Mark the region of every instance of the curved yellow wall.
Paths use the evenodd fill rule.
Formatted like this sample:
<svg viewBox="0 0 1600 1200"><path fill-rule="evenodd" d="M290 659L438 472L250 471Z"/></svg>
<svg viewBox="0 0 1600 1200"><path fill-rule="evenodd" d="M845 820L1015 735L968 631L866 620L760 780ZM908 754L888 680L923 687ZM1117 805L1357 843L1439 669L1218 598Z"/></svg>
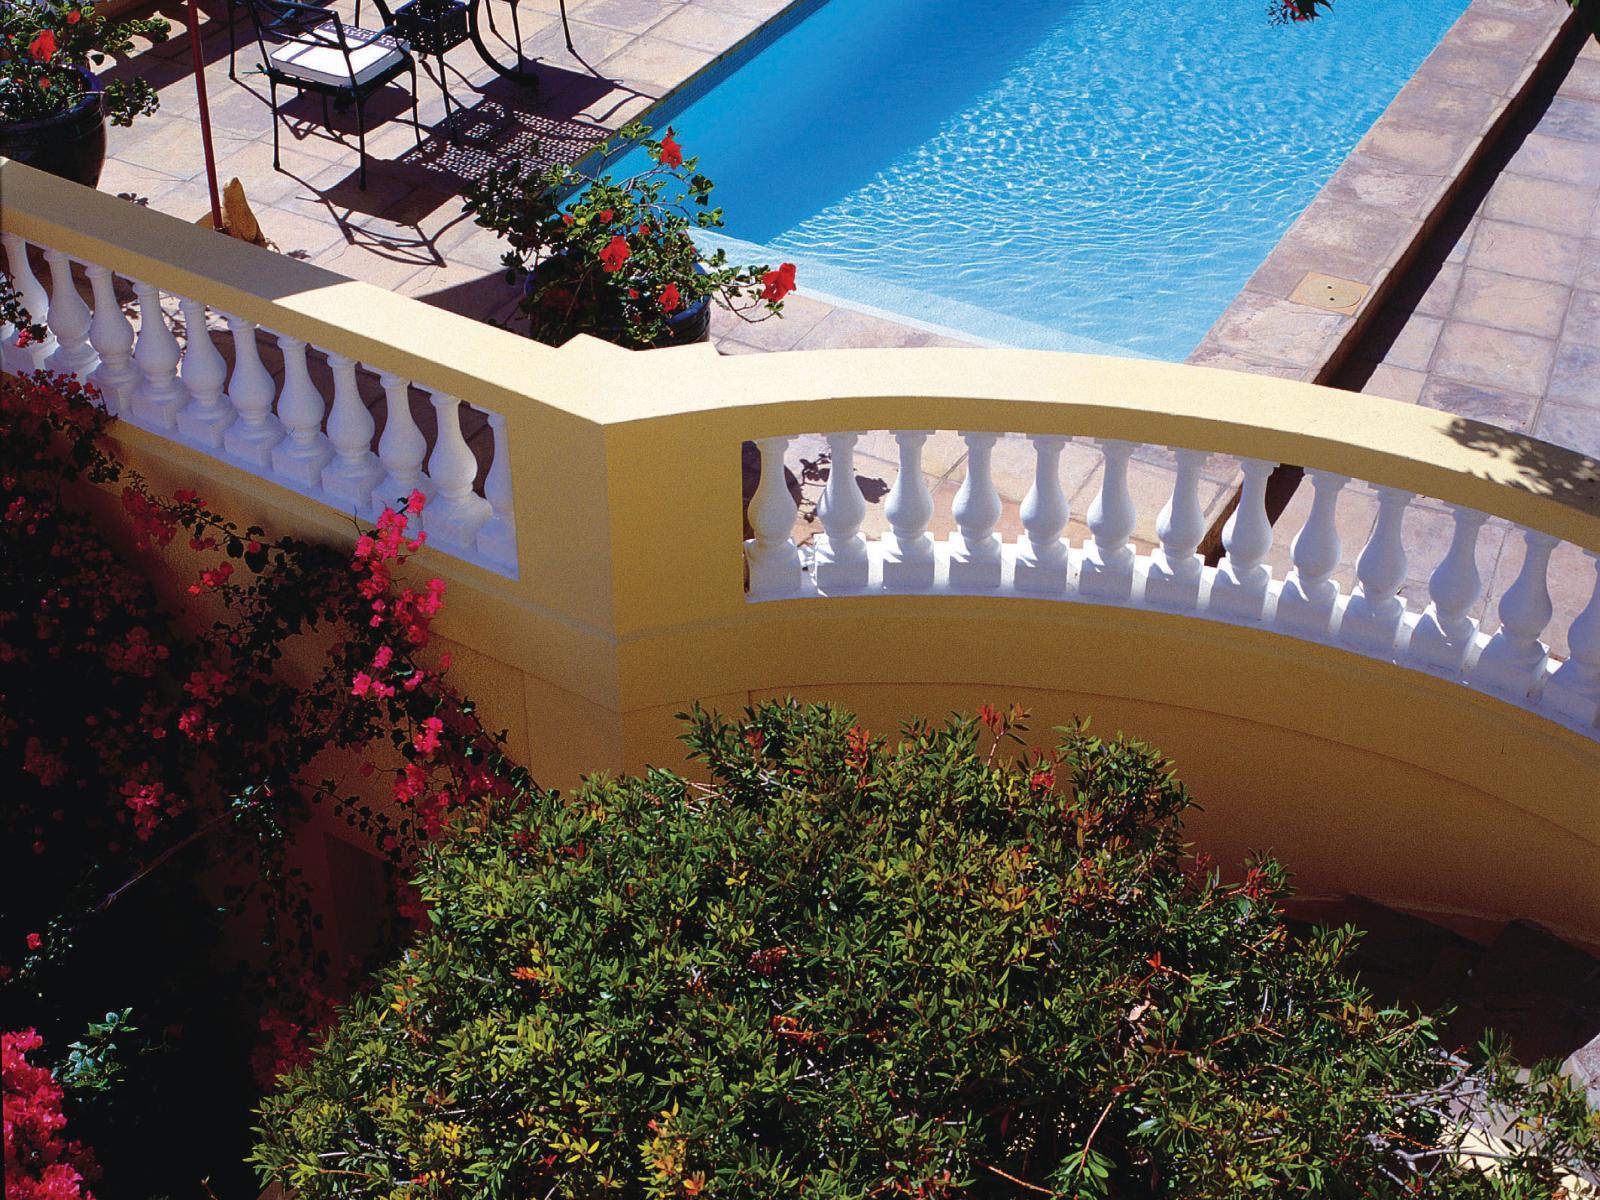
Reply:
<svg viewBox="0 0 1600 1200"><path fill-rule="evenodd" d="M856 429L1008 430L1156 443L1316 467L1462 505L1600 552L1600 462L1510 431L1417 407L1275 379L1158 363L1011 351L842 351L721 359L706 346L633 355L584 337L558 351L0 161L6 230L506 416L520 574L513 580L430 550L414 565L451 583L440 629L458 650L455 675L544 783L566 787L585 771L683 763L671 714L695 699L728 709L783 692L844 703L885 733L907 716L1014 700L1034 708L1036 731L1084 714L1106 733L1124 729L1165 750L1206 809L1192 830L1225 861L1254 848L1277 850L1312 894L1361 891L1398 905L1469 916L1534 918L1569 937L1600 945L1600 742L1470 689L1335 648L1203 619L1059 600L906 596L749 603L742 589L740 442L757 438ZM171 440L122 424L114 435L157 482L197 488L232 518L302 535L351 540L351 521L331 508Z"/></svg>
<svg viewBox="0 0 1600 1200"><path fill-rule="evenodd" d="M875 731L890 733L912 714L935 719L985 703L1020 703L1033 710L1031 741L1047 745L1053 728L1085 715L1103 736L1125 730L1167 753L1205 811L1190 821L1192 835L1224 863L1238 863L1251 850L1272 850L1295 870L1300 891L1312 897L1362 893L1404 908L1497 920L1530 917L1574 940L1600 944L1600 744L1460 685L1265 631L1142 611L1032 600L887 597L753 605L752 619L719 627L669 631L624 647L624 676L650 682L653 704L625 715L623 767L681 762L673 715L691 696L710 697L725 709L785 694L847 706ZM696 686L669 700L669 682L688 675Z"/></svg>

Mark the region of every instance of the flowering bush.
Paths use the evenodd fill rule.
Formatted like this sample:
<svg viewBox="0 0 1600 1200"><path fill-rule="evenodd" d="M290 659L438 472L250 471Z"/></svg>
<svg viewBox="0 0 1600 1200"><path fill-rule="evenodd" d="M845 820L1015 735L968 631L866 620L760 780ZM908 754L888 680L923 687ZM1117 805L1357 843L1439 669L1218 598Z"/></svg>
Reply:
<svg viewBox="0 0 1600 1200"><path fill-rule="evenodd" d="M528 790L423 858L419 879L431 925L346 1011L314 1058L264 1104L256 1164L298 1196L668 1198L1055 1197L1555 1197L1564 1171L1600 1164L1600 1122L1548 1065L1522 1085L1500 1050L1468 1058L1439 1051L1436 1020L1380 1008L1341 969L1357 938L1349 928L1292 939L1278 908L1287 891L1282 867L1260 859L1234 884L1188 854L1179 822L1190 798L1149 749L1069 729L1057 751L1011 758L998 749L1021 730L1019 710L908 728L897 746L868 735L846 712L771 703L733 723L695 711L684 737L709 783L655 769L640 777L592 780L573 796ZM1473 1110L1528 1132L1479 1161L1458 1157Z"/></svg>
<svg viewBox="0 0 1600 1200"><path fill-rule="evenodd" d="M91 91L91 80L85 73L104 64L107 55L127 52L135 35L164 41L170 28L165 20L156 18L110 23L97 13L91 0L31 0L0 5L0 122L30 121L66 112ZM113 124L128 126L136 116L153 113L160 103L154 86L142 77L105 83L101 95L105 118Z"/></svg>
<svg viewBox="0 0 1600 1200"><path fill-rule="evenodd" d="M413 527L424 498L401 498L346 552L225 522L190 489L165 497L107 453L98 439L110 419L77 381L41 373L27 380L0 376L0 763L8 794L0 812L0 869L8 898L0 913L0 1028L36 1030L61 1047L113 1006L132 1005L148 1034L122 1047L136 1056L125 1080L83 1101L84 1134L126 1194L159 1195L175 1165L143 1151L163 1121L215 1122L196 1142L237 1165L243 1156L252 1051L260 1085L304 1055L309 1036L329 1020L347 977L319 946L320 914L294 860L296 838L319 806L344 821L384 859L395 915L422 915L407 879L419 847L477 794L508 789L515 774L471 706L444 683L445 656L431 657L432 623L443 605L443 581L407 584L401 568L425 540ZM79 481L102 486L151 559L129 560L111 547ZM195 611L175 621L148 579L150 560L181 549L192 573L176 597ZM55 1072L62 1081L116 1076L79 1042ZM239 964L226 925L262 951ZM202 1086L210 1102L194 1113L194 1088ZM286 664L319 663L309 679Z"/></svg>
<svg viewBox="0 0 1600 1200"><path fill-rule="evenodd" d="M767 316L781 315L782 301L795 287L795 265L786 262L777 268L729 266L723 249L704 259L689 235L690 226L706 230L723 225L721 210L709 206L713 183L698 171L698 159L685 156L670 128L659 142L649 137L650 128L634 123L618 132L624 144L642 145L655 165L619 182L608 175L595 179L563 164L525 174L516 168L496 168L465 189L466 207L479 224L504 236L511 246L504 259L513 281L530 280L521 303L532 337L556 346L585 331L630 347L646 347L674 340L669 320L714 297L748 320L755 309Z"/></svg>
<svg viewBox="0 0 1600 1200"><path fill-rule="evenodd" d="M4 1127L4 1191L9 1200L93 1200L85 1181L96 1172L92 1154L76 1141L68 1141L64 1135L66 1119L62 1111L63 1089L48 1069L29 1063L27 1055L40 1049L44 1041L34 1029L0 1035L0 1089L3 1093Z"/></svg>

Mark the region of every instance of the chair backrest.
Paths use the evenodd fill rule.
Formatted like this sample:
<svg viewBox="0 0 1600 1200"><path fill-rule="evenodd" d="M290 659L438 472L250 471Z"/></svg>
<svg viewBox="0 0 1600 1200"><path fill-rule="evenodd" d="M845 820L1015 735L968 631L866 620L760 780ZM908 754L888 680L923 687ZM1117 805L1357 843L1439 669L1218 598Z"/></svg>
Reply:
<svg viewBox="0 0 1600 1200"><path fill-rule="evenodd" d="M264 67L272 71L271 47L290 42L336 52L342 59L347 72L353 81L355 73L350 56L350 47L344 25L337 13L329 9L292 0L245 0L254 24Z"/></svg>

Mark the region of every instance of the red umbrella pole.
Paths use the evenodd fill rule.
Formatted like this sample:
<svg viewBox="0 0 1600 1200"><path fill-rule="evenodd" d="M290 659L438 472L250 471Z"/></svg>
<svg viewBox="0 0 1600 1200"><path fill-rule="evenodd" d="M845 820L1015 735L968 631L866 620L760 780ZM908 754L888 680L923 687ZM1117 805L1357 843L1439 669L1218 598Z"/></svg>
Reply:
<svg viewBox="0 0 1600 1200"><path fill-rule="evenodd" d="M223 222L216 170L204 74L204 68L196 0L187 0L187 25L191 47L208 187L210 197L213 228L222 232Z"/></svg>

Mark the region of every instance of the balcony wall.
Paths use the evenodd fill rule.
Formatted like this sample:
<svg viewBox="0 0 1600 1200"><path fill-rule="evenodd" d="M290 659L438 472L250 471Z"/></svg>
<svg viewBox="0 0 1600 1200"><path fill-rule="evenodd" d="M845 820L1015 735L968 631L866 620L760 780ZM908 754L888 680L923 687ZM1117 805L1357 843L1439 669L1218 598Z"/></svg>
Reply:
<svg viewBox="0 0 1600 1200"><path fill-rule="evenodd" d="M825 352L723 359L704 346L634 355L586 338L557 351L0 161L10 266L31 261L54 335L34 356L100 379L122 417L113 434L152 477L202 491L236 518L346 541L383 486L413 471L430 492L430 548L416 564L451 581L442 630L458 646L456 672L543 782L564 787L585 771L681 763L672 714L694 700L728 709L784 693L848 704L875 730L988 702L1027 704L1038 736L1078 715L1161 746L1204 807L1191 831L1224 861L1267 848L1287 859L1309 896L1362 892L1399 906L1467 919L1534 918L1574 940L1600 945L1600 619L1593 582L1600 541L1600 465L1566 450L1445 414L1283 381L1174 365L1023 352L939 350ZM837 453L855 441L847 431L894 431L904 471L889 504L893 534L856 545L843 489L823 521L828 551L793 545L794 504L774 469L795 436L830 434ZM1038 456L1037 493L1020 536L995 540L982 479L956 507L957 531L929 530L916 462L918 430L959 430L981 458L984 431L1026 431ZM1136 501L1118 487L1116 466L1136 444L1239 457L1248 481L1221 565L1200 565L1180 468L1156 550L1128 544ZM1062 545L1052 498L1060 442L1071 436L1104 457L1089 538ZM1359 559L1356 595L1325 575L1343 477L1389 506ZM1533 553L1489 621L1464 616L1482 588L1471 553L1480 515ZM1276 462L1316 471L1330 498L1297 528L1267 529L1258 483ZM260 415L260 383L240 378L241 337L261 351L283 440L264 450L223 428ZM1454 551L1418 542L1405 518L1417 496L1459 512ZM180 312L122 330L119 279L144 284L138 308L155 313L150 287L188 301ZM758 442L768 469L749 510L757 538L741 540L741 445ZM1578 589L1548 587L1541 557L1555 551L1589 568ZM1427 608L1394 593L1421 555L1434 575ZM387 434L415 419L428 461ZM1274 542L1294 570L1266 571ZM308 376L286 368L310 346ZM1418 635L1432 621L1449 636Z"/></svg>

